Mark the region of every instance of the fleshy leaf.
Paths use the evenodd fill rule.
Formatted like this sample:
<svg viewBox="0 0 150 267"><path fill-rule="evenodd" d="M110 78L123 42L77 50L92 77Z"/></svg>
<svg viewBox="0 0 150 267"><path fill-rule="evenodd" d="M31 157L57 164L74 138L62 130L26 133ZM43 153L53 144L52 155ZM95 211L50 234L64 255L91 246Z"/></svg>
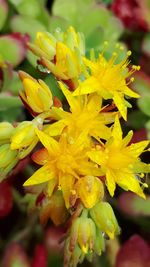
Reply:
<svg viewBox="0 0 150 267"><path fill-rule="evenodd" d="M2 29L7 17L8 11L8 5L6 1L7 0L0 0L0 31Z"/></svg>
<svg viewBox="0 0 150 267"><path fill-rule="evenodd" d="M14 34L16 33L12 34L6 35L1 35L0 38L0 53L2 56L4 60L9 62L14 66L16 66L21 63L21 62L24 58L26 54L26 43L27 39L26 36L22 36L22 35L18 33ZM5 50L4 48L5 46Z"/></svg>

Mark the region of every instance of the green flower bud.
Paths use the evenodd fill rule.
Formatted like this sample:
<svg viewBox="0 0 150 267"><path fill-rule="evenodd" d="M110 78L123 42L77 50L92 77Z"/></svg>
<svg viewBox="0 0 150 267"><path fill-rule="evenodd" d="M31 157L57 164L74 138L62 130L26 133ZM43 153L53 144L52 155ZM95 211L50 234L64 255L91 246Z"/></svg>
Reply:
<svg viewBox="0 0 150 267"><path fill-rule="evenodd" d="M112 239L114 238L114 236L120 233L120 229L117 222L115 215L112 208L109 203L105 202L99 202L90 210L90 214L92 218L95 222L99 229L104 232Z"/></svg>
<svg viewBox="0 0 150 267"><path fill-rule="evenodd" d="M70 239L70 248L72 251L77 243L78 243L83 253L87 254L88 252L93 250L94 248L94 243L96 235L96 229L95 224L92 220L92 219L87 217L87 210L85 209L82 214L81 217L77 218L73 223L71 228Z"/></svg>
<svg viewBox="0 0 150 267"><path fill-rule="evenodd" d="M103 250L104 251L105 249L105 241L102 233L98 228L97 226L96 229L96 236L94 246L94 252L98 255L100 256Z"/></svg>
<svg viewBox="0 0 150 267"><path fill-rule="evenodd" d="M12 134L14 130L14 127L12 126L13 125L7 122L1 122L0 125L0 143L8 143Z"/></svg>
<svg viewBox="0 0 150 267"><path fill-rule="evenodd" d="M12 151L10 147L10 144L4 144L0 146L0 181L2 181L13 168L17 163L18 161L17 151Z"/></svg>
<svg viewBox="0 0 150 267"><path fill-rule="evenodd" d="M16 151L12 151L10 148L10 144L4 144L0 146L0 168L5 168L16 158L17 154L17 152Z"/></svg>
<svg viewBox="0 0 150 267"><path fill-rule="evenodd" d="M68 237L65 243L64 256L64 267L76 267L78 263L82 263L84 259L85 255L77 244L75 246L73 251L70 251L70 237Z"/></svg>

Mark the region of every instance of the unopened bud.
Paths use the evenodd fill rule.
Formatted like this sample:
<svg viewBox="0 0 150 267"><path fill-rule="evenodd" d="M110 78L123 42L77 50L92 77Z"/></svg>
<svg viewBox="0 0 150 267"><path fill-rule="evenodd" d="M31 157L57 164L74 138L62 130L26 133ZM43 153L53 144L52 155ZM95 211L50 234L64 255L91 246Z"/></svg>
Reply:
<svg viewBox="0 0 150 267"><path fill-rule="evenodd" d="M99 229L104 232L112 239L114 238L114 236L120 233L120 229L117 222L115 215L112 208L109 203L105 202L99 202L90 210L90 214L92 218L95 222Z"/></svg>

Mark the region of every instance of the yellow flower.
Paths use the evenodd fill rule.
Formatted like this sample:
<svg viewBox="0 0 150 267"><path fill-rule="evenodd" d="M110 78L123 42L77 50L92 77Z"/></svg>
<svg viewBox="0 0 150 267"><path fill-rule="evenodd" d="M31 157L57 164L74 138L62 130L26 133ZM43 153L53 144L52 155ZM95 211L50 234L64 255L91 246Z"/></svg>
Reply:
<svg viewBox="0 0 150 267"><path fill-rule="evenodd" d="M24 121L19 124L14 130L10 138L11 145L10 143L11 150L18 150L18 158L21 159L27 156L33 149L36 145L38 141L35 130L39 127L41 127L42 123L43 123L42 119L41 119L37 117L32 121Z"/></svg>
<svg viewBox="0 0 150 267"><path fill-rule="evenodd" d="M106 176L106 185L108 189L111 196L113 196L117 183L121 187L126 190L130 190L134 192L140 196L146 198L140 185L140 181L138 179L137 174L143 172L150 172L150 166L146 164L141 162L139 156L142 153L149 143L149 141L143 141L127 146L130 141L132 137L132 132L129 132L125 138L122 138L122 132L118 117L116 118L110 139L106 143L104 146L97 146L97 150L93 150L87 153L90 159L100 165L102 170Z"/></svg>
<svg viewBox="0 0 150 267"><path fill-rule="evenodd" d="M25 90L20 92L20 96L23 102L32 113L33 115L48 111L51 107L53 105L53 101L51 92L49 88L43 81L39 79L38 81L33 78L29 75L24 72L20 71L19 74L23 84L24 89Z"/></svg>
<svg viewBox="0 0 150 267"><path fill-rule="evenodd" d="M60 135L62 131L66 125L70 137L75 138L79 136L84 130L87 134L87 135L95 137L96 139L101 138L105 139L105 140L109 138L111 133L110 128L106 127L106 124L109 124L113 122L115 118L116 112L99 112L103 109L101 107L102 101L101 97L96 94L92 94L89 96L82 96L74 97L70 91L61 83L59 82L60 87L68 102L70 106L70 112L65 111L61 108L55 108L57 107L52 108L52 112L54 113L54 117L58 119L59 121L47 127L46 131L52 136Z"/></svg>
<svg viewBox="0 0 150 267"><path fill-rule="evenodd" d="M125 95L131 97L139 98L139 95L131 90L128 86L128 84L133 81L133 78L130 78L130 82L127 82L126 79L132 75L135 71L141 68L138 66L132 66L132 68L129 72L127 68L129 64L128 56L132 53L128 51L126 58L119 63L114 64L118 56L117 53L114 52L111 58L108 60L104 59L103 53L99 55L98 59L94 61L84 58L84 62L86 66L90 69L91 74L84 81L80 83L79 87L75 90L74 95L80 95L89 94L95 92L97 92L102 98L107 99L112 99L123 117L126 121L127 113L127 107L129 104L124 98Z"/></svg>
<svg viewBox="0 0 150 267"><path fill-rule="evenodd" d="M24 186L34 185L46 182L48 182L47 187L47 193L49 196L49 184L52 179L55 179L55 183L58 188L62 190L62 191L66 206L68 208L74 204L77 197L78 197L78 193L75 189L75 184L78 180L87 175L97 176L101 175L101 172L93 163L89 162L88 158L86 155L87 148L84 147L84 135L80 135L78 139L72 144L68 143L67 136L66 132L62 133L61 137L59 142L42 132L37 130L37 134L40 140L47 150L47 152L39 151L39 156L37 153L35 157L34 156L35 162L37 157L37 162L43 165L44 164L41 168L37 171L25 182ZM97 183L97 179L95 176L95 182L93 178L93 185L96 190L91 192L92 194L96 194L98 198L94 198L96 203L100 197L101 188L102 186L101 182ZM86 205L88 202L86 199ZM94 185L96 182L96 186Z"/></svg>
<svg viewBox="0 0 150 267"><path fill-rule="evenodd" d="M54 58L56 55L56 46L58 42L60 42L64 44L73 51L77 49L78 51L79 49L80 54L83 55L85 54L85 47L84 36L82 33L76 32L74 28L71 26L64 32L57 28L54 32L53 35L51 33L47 32L37 32L36 38L34 44L30 43L28 45L29 49L35 54L40 57L43 57L51 61L52 60L54 60Z"/></svg>
<svg viewBox="0 0 150 267"><path fill-rule="evenodd" d="M47 32L38 32L36 39L34 44L28 44L30 50L35 54L41 58L41 63L46 67L58 78L64 80L72 79L76 78L77 79L81 72L82 59L81 55L84 55L85 51L84 42L84 38L82 34L75 32L74 27L69 27L65 32L61 32L57 28L53 35Z"/></svg>
<svg viewBox="0 0 150 267"><path fill-rule="evenodd" d="M56 52L55 59L54 61L50 61L45 58L42 58L40 62L58 78L64 80L66 80L78 78L81 72L81 68L82 64L81 60L81 56L78 50L72 50L64 44L61 42L57 42L56 47Z"/></svg>

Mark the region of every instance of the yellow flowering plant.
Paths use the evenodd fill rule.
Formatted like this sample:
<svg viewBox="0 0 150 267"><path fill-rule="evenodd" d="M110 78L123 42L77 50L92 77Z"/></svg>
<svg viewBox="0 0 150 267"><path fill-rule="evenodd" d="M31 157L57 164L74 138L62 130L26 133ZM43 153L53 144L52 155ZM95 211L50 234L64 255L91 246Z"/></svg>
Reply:
<svg viewBox="0 0 150 267"><path fill-rule="evenodd" d="M100 255L105 248L105 237L112 239L121 232L113 210L107 200L107 195L113 197L117 185L127 191L130 190L141 197L145 198L144 189L148 185L141 179L150 169L150 165L142 162L139 155L148 150L149 141L145 140L134 144L130 143L133 134L131 130L124 138L120 123L121 116L127 121L127 107L131 107L129 97L141 97L128 87L133 80L132 74L139 70L140 66L133 66L129 68L129 62L130 50L121 62L116 61L123 48L116 45L116 50L109 59L105 59L105 42L104 49L96 58L92 49L90 59L85 56L84 36L71 27L64 32L56 30L55 34L38 32L34 44L28 43L29 49L39 58L38 63L49 70L58 82L59 89L65 97L64 103L54 97L48 85L41 79L37 80L26 73L20 71L19 75L23 85L20 94L20 98L33 117L33 121L25 121L13 126L6 123L0 123L0 149L2 153L2 160L0 164L4 176L6 166L10 171L19 161L32 153L31 157L33 161L41 167L32 174L24 183L24 188L35 188L34 193L38 200L41 193L44 199L38 205L38 211L41 222L45 224L50 218L55 225L66 224L66 231L63 239L64 245L64 267L75 266L85 259L92 260L94 254ZM38 142L43 147L38 147Z"/></svg>

